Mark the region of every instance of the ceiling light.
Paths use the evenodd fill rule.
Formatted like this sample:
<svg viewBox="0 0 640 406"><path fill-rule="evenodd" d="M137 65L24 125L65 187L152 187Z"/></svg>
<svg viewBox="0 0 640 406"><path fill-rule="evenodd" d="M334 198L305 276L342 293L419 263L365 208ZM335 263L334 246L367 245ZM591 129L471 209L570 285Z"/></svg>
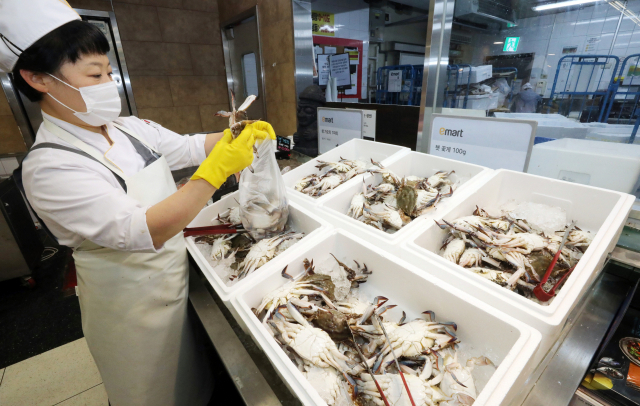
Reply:
<svg viewBox="0 0 640 406"><path fill-rule="evenodd" d="M596 2L602 0L572 0L568 1L564 1L560 2L541 5L533 7L532 8L533 11L541 11L559 8L572 6Z"/></svg>
<svg viewBox="0 0 640 406"><path fill-rule="evenodd" d="M504 42L495 42L492 44L504 44Z"/></svg>
<svg viewBox="0 0 640 406"><path fill-rule="evenodd" d="M550 56L554 56L556 54L547 54Z"/></svg>

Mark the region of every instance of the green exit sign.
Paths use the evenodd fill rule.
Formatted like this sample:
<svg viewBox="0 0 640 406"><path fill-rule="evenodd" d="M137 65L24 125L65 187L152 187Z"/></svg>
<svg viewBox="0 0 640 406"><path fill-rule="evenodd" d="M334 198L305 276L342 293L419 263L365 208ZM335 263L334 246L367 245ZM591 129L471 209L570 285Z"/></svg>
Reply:
<svg viewBox="0 0 640 406"><path fill-rule="evenodd" d="M516 52L520 39L520 37L506 37L503 49L504 52Z"/></svg>

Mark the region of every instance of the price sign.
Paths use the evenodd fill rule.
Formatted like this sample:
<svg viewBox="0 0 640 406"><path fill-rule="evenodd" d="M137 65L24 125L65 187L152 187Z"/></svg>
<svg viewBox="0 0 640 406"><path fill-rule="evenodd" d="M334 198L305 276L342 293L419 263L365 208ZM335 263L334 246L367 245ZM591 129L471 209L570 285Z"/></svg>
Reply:
<svg viewBox="0 0 640 406"><path fill-rule="evenodd" d="M433 114L432 118L429 145L429 153L434 155L480 165L494 169L507 169L521 171L527 170L538 122L525 120L468 117Z"/></svg>
<svg viewBox="0 0 640 406"><path fill-rule="evenodd" d="M362 138L362 130L363 114L362 110L349 109L318 108L318 150L320 155L354 138Z"/></svg>
<svg viewBox="0 0 640 406"><path fill-rule="evenodd" d="M402 70L390 70L388 76L388 92L401 92L402 88Z"/></svg>
<svg viewBox="0 0 640 406"><path fill-rule="evenodd" d="M350 69L349 54L345 53L346 54L340 54L330 55L330 73L332 78L336 78L337 83L337 87L342 90L349 88L351 88L351 76Z"/></svg>

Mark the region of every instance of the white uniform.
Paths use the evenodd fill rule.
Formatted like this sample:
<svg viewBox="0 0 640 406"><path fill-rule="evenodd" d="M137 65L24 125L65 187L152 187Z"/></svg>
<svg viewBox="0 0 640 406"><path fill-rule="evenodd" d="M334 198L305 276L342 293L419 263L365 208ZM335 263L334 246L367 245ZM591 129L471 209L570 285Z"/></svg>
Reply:
<svg viewBox="0 0 640 406"><path fill-rule="evenodd" d="M180 233L167 241L162 249L154 250L146 223L146 209L177 191L169 170L199 164L204 158L204 136L184 137L161 128L152 127L135 118L118 119L119 125L108 124L108 131L114 145L110 147L103 137L45 115L45 121L38 133L36 145L47 142L79 149L101 162L67 151L50 148L35 149L23 163L23 178L26 194L34 209L61 243L74 246L83 329L88 345L100 372L112 406L204 406L211 395L211 378L205 359L199 352L187 317L188 267L184 239ZM130 140L122 131L163 156L146 166ZM126 181L126 194L113 173Z"/></svg>
<svg viewBox="0 0 640 406"><path fill-rule="evenodd" d="M81 156L63 151L50 149L40 149L30 153L23 165L23 179L28 200L36 212L58 239L60 244L75 248L86 239L105 247L134 252L155 252L147 227L145 213L148 208L126 194L110 170L96 162ZM201 134L190 137L181 136L160 126L152 126L135 117L127 117L116 121L135 132L163 155L172 170L198 165L206 158L204 147L205 135ZM107 125L113 146L102 136L57 119L43 113L43 117L74 135L102 153L129 177L144 168L144 162L125 135L111 124ZM37 134L35 145L46 142L51 142L73 147L41 126Z"/></svg>

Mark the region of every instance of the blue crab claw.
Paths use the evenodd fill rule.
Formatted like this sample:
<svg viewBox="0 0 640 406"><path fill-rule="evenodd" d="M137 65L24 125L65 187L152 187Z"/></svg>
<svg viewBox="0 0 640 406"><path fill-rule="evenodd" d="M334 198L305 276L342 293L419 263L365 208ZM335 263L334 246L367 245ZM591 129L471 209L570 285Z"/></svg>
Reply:
<svg viewBox="0 0 640 406"><path fill-rule="evenodd" d="M431 322L434 322L436 320L436 316L434 311L428 310L429 311L425 311L421 314L428 314Z"/></svg>
<svg viewBox="0 0 640 406"><path fill-rule="evenodd" d="M377 162L372 159L371 158L371 163L376 166L382 169L383 168L384 168L381 163Z"/></svg>
<svg viewBox="0 0 640 406"><path fill-rule="evenodd" d="M401 319L399 320L398 325L400 326L404 324L405 324L406 316L406 314L403 310L403 315Z"/></svg>
<svg viewBox="0 0 640 406"><path fill-rule="evenodd" d="M440 322L441 325L448 326L454 329L453 330L453 331L457 331L457 324L454 322Z"/></svg>
<svg viewBox="0 0 640 406"><path fill-rule="evenodd" d="M444 230L448 227L447 226L446 224L442 224L438 222L438 221L434 219L434 221L438 227L439 227Z"/></svg>
<svg viewBox="0 0 640 406"><path fill-rule="evenodd" d="M476 401L472 397L467 394L461 392L457 392L453 397L456 402L461 405L468 406L472 405Z"/></svg>
<svg viewBox="0 0 640 406"><path fill-rule="evenodd" d="M397 305L388 305L380 307L379 308L375 310L375 314L379 316L380 316L390 309L397 307Z"/></svg>
<svg viewBox="0 0 640 406"><path fill-rule="evenodd" d="M304 326L304 325L308 325L308 323L304 318L295 305L289 300L286 305L286 307L289 313L294 320L300 324Z"/></svg>
<svg viewBox="0 0 640 406"><path fill-rule="evenodd" d="M389 300L389 299L383 296L378 296L373 299L373 300L376 304L377 307L381 306Z"/></svg>
<svg viewBox="0 0 640 406"><path fill-rule="evenodd" d="M344 372L342 372L343 375L345 379L354 389L354 395L356 395L357 389L357 385L354 379L346 373Z"/></svg>
<svg viewBox="0 0 640 406"><path fill-rule="evenodd" d="M293 280L294 278L290 275L287 273L288 265L284 267L284 268L281 272L281 276L287 279Z"/></svg>
<svg viewBox="0 0 640 406"><path fill-rule="evenodd" d="M444 329L447 335L448 335L453 338L448 342L452 343L455 341L457 341L457 337L453 331L447 326L445 326Z"/></svg>

